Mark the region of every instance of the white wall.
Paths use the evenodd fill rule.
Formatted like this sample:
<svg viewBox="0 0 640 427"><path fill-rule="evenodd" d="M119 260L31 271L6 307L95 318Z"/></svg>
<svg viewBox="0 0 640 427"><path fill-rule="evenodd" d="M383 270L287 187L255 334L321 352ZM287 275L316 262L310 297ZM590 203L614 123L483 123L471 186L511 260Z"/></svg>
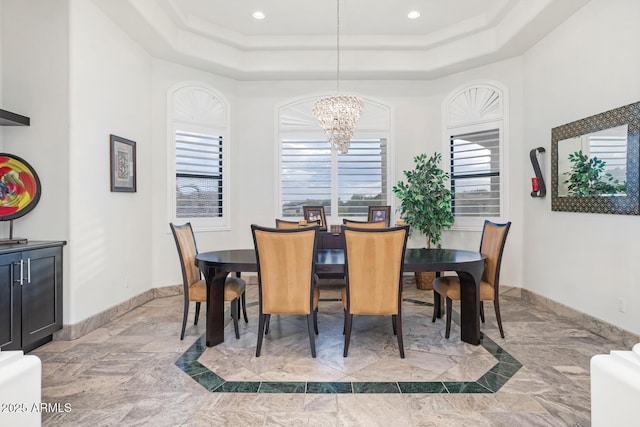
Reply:
<svg viewBox="0 0 640 427"><path fill-rule="evenodd" d="M68 40L68 10L66 1L5 0L2 4L2 80L3 94L1 108L30 117L32 126L3 127L4 151L20 156L33 167L40 178L42 191L41 198L37 206L25 216L14 221L14 236L27 238L31 240L66 240L69 234L69 172L69 149ZM0 229L1 237L8 237L8 224L3 223Z"/></svg>
<svg viewBox="0 0 640 427"><path fill-rule="evenodd" d="M539 146L546 147L544 180L550 182L551 128L640 100L640 57L638 53L640 2L633 0L592 0L566 22L524 55L525 107L525 143L527 150ZM558 212L551 212L550 194L543 200L524 197L524 221L526 225L524 236L524 288L635 333L640 333L640 268L636 238L640 233L640 220L635 216ZM626 300L626 313L617 312L617 297Z"/></svg>
<svg viewBox="0 0 640 427"><path fill-rule="evenodd" d="M42 1L30 0L3 0L1 18L2 88L3 95L0 107L31 118L30 127L2 127L3 141L3 151L17 155L29 163L35 170L41 182L41 197L37 206L26 215L14 221L14 237L23 237L31 240L68 240L70 231L69 214L69 82L68 71L69 49L68 45L69 29L67 0ZM69 275L63 277L63 300L69 300ZM69 267L68 246L63 251L63 267L66 271ZM1 223L0 236L4 238L9 236L8 223ZM65 301L63 308L63 321L67 324L69 308Z"/></svg>
<svg viewBox="0 0 640 427"><path fill-rule="evenodd" d="M231 206L232 212L231 231L196 233L199 251L229 248L252 248L250 223L272 224L278 213L276 202L277 150L276 107L297 97L332 94L335 89L335 82L327 81L234 82L207 73L154 59L153 76L153 213L153 241L154 285L159 286L181 283L181 278L175 245L169 231L166 210L166 90L180 81L200 80L212 85L226 96L231 104ZM516 58L441 79L430 81L348 81L340 83L344 91L358 94L391 106L394 132L391 143L395 149L394 182L403 178L402 170L413 167L413 157L422 152L444 151L445 147L442 132L442 101L456 88L471 81L486 79L496 81L507 87L511 99L509 149L510 175L506 178L516 182L511 187L515 193L510 199L510 218L513 223L504 257L502 283L511 286L522 286L522 192L524 152L522 145L522 66L520 58ZM444 235L443 244L478 250L480 232L451 232ZM424 246L423 238L417 237L410 243L414 246Z"/></svg>
<svg viewBox="0 0 640 427"><path fill-rule="evenodd" d="M71 228L69 242L70 267L65 273L70 279L68 297L65 301L65 323L75 323L138 295L154 286L150 279L152 269L151 252L152 183L151 170L152 147L151 134L151 57L127 36L91 2L80 0L70 0L70 106L69 199ZM137 193L110 192L109 134L136 141L137 171Z"/></svg>

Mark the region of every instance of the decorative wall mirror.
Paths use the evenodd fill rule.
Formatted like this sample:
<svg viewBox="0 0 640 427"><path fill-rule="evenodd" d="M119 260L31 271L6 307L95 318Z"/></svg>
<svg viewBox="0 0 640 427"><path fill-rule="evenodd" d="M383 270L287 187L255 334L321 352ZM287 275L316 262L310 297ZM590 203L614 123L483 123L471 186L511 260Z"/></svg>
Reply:
<svg viewBox="0 0 640 427"><path fill-rule="evenodd" d="M639 139L640 121L640 102L638 102L563 125L552 129L552 211L560 211L640 215L639 205L640 143Z"/></svg>

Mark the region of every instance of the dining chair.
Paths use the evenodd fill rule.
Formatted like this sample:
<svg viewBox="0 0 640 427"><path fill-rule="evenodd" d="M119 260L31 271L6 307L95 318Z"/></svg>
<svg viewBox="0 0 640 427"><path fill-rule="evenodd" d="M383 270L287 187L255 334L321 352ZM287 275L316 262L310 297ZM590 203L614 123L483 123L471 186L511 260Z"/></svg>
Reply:
<svg viewBox="0 0 640 427"><path fill-rule="evenodd" d="M500 224L485 220L480 243L480 252L486 257L484 270L479 288L480 310L481 322L485 322L483 301L493 301L498 325L501 337L504 338L504 333L501 318L499 300L499 282L502 256L511 222ZM446 299L446 324L445 337L449 339L451 326L452 300L460 300L461 290L458 276L443 276L435 278L433 283L435 304L432 322L435 322L437 311L436 306L439 306L441 297Z"/></svg>
<svg viewBox="0 0 640 427"><path fill-rule="evenodd" d="M379 221L362 221L343 219L343 224L350 227L365 228L370 229L383 228L387 227L385 220Z"/></svg>
<svg viewBox="0 0 640 427"><path fill-rule="evenodd" d="M184 308L180 340L184 339L186 325L190 302L195 302L195 316L194 325L197 325L199 316L201 303L206 302L207 294L207 289L205 280L201 278L201 272L197 266L195 257L198 253L191 223L181 225L169 224L172 231L180 260L183 280ZM245 322L249 323L246 312L245 290L246 286L245 281L239 277L239 272L236 277L228 277L225 282L224 291L224 302L230 302L231 314L234 326L235 335L239 340L239 328L238 323L240 306L242 306L242 311Z"/></svg>
<svg viewBox="0 0 640 427"><path fill-rule="evenodd" d="M318 334L317 313L319 293L314 280L317 245L317 233L319 226L296 228L269 228L253 224L251 227L257 263L259 292L259 319L256 357L260 356L264 336L272 314L287 315L306 315L312 357L316 357L314 334Z"/></svg>
<svg viewBox="0 0 640 427"><path fill-rule="evenodd" d="M292 221L280 219L276 218L275 222L276 224L276 228L295 228L308 227L316 225L320 225L320 221L310 221L305 224L304 225L299 222L301 221Z"/></svg>
<svg viewBox="0 0 640 427"><path fill-rule="evenodd" d="M401 315L402 297L402 280L404 257L409 229L408 225L386 228L376 229L353 227L342 225L342 233L345 244L345 263L346 287L343 291L342 299L344 312L344 349L343 356L347 358L354 315L391 315L393 331L397 338L401 358L405 357L404 352Z"/></svg>

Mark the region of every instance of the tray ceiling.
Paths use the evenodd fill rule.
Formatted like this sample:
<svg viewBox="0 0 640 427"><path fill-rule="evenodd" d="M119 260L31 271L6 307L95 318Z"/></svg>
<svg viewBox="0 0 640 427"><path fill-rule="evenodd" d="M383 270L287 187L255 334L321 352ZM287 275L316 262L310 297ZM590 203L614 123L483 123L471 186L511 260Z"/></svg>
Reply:
<svg viewBox="0 0 640 427"><path fill-rule="evenodd" d="M246 0L242 1L202 0L93 0L97 5L132 37L154 56L241 80L302 79L334 79L336 70L336 3L332 1L304 0ZM521 54L573 14L590 0L340 0L341 15L340 19L341 79L431 79ZM406 16L412 10L420 11L421 17L411 20ZM257 9L267 16L262 20L253 19L252 15Z"/></svg>

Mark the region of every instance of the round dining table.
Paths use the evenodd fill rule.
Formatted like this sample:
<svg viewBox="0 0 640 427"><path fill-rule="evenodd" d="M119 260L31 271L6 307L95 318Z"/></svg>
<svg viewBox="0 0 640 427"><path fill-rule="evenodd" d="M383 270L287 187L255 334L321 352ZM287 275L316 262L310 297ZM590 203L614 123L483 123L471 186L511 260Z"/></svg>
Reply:
<svg viewBox="0 0 640 427"><path fill-rule="evenodd" d="M479 285L484 270L485 258L480 252L454 249L422 248L407 248L405 254L403 272L429 271L434 272L454 272L460 277L461 291L461 305L460 318L461 340L474 345L479 345L481 340L479 313L480 308L479 293ZM206 345L210 347L222 343L224 339L224 284L229 272L258 272L255 249L234 249L198 253L196 263L204 276L207 286L206 319ZM315 271L319 274L344 274L345 257L343 249L318 249L316 254Z"/></svg>

